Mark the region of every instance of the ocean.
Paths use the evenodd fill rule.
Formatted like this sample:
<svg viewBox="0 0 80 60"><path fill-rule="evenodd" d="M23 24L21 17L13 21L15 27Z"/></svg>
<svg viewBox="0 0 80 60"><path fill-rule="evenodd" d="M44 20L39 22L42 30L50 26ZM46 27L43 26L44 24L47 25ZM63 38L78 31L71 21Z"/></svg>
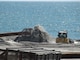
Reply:
<svg viewBox="0 0 80 60"><path fill-rule="evenodd" d="M80 39L80 2L0 2L0 33L12 32L16 32L21 31L25 28L31 28L29 27L33 28L35 25L39 25L38 24L43 26L49 34L50 34L54 37L57 37L58 31L65 30L68 32L68 38L73 39Z"/></svg>

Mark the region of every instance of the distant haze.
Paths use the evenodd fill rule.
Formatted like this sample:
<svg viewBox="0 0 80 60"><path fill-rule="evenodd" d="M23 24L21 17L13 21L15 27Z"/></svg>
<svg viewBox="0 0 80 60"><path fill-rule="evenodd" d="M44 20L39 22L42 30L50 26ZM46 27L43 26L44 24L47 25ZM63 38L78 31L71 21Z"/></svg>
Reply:
<svg viewBox="0 0 80 60"><path fill-rule="evenodd" d="M1 1L80 1L80 0L0 0Z"/></svg>

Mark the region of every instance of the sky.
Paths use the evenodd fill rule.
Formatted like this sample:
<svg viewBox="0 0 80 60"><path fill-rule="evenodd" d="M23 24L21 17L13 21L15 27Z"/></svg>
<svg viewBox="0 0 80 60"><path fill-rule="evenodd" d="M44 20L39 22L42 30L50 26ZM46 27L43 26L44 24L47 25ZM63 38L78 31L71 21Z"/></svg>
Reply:
<svg viewBox="0 0 80 60"><path fill-rule="evenodd" d="M0 0L1 1L80 1L80 0Z"/></svg>

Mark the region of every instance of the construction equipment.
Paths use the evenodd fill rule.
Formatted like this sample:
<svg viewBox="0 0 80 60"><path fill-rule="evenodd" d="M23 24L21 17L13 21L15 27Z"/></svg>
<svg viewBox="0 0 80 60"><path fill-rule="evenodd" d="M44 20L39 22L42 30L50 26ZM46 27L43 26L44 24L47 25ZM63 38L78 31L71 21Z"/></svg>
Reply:
<svg viewBox="0 0 80 60"><path fill-rule="evenodd" d="M58 37L56 39L56 43L70 43L69 39L67 37L67 31L59 31L58 33Z"/></svg>

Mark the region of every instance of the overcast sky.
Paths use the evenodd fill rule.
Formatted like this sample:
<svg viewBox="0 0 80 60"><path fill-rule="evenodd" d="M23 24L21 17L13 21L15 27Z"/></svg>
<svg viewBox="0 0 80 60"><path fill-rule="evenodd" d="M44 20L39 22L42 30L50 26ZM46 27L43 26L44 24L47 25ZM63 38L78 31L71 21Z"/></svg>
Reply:
<svg viewBox="0 0 80 60"><path fill-rule="evenodd" d="M1 1L80 1L80 0L0 0Z"/></svg>

